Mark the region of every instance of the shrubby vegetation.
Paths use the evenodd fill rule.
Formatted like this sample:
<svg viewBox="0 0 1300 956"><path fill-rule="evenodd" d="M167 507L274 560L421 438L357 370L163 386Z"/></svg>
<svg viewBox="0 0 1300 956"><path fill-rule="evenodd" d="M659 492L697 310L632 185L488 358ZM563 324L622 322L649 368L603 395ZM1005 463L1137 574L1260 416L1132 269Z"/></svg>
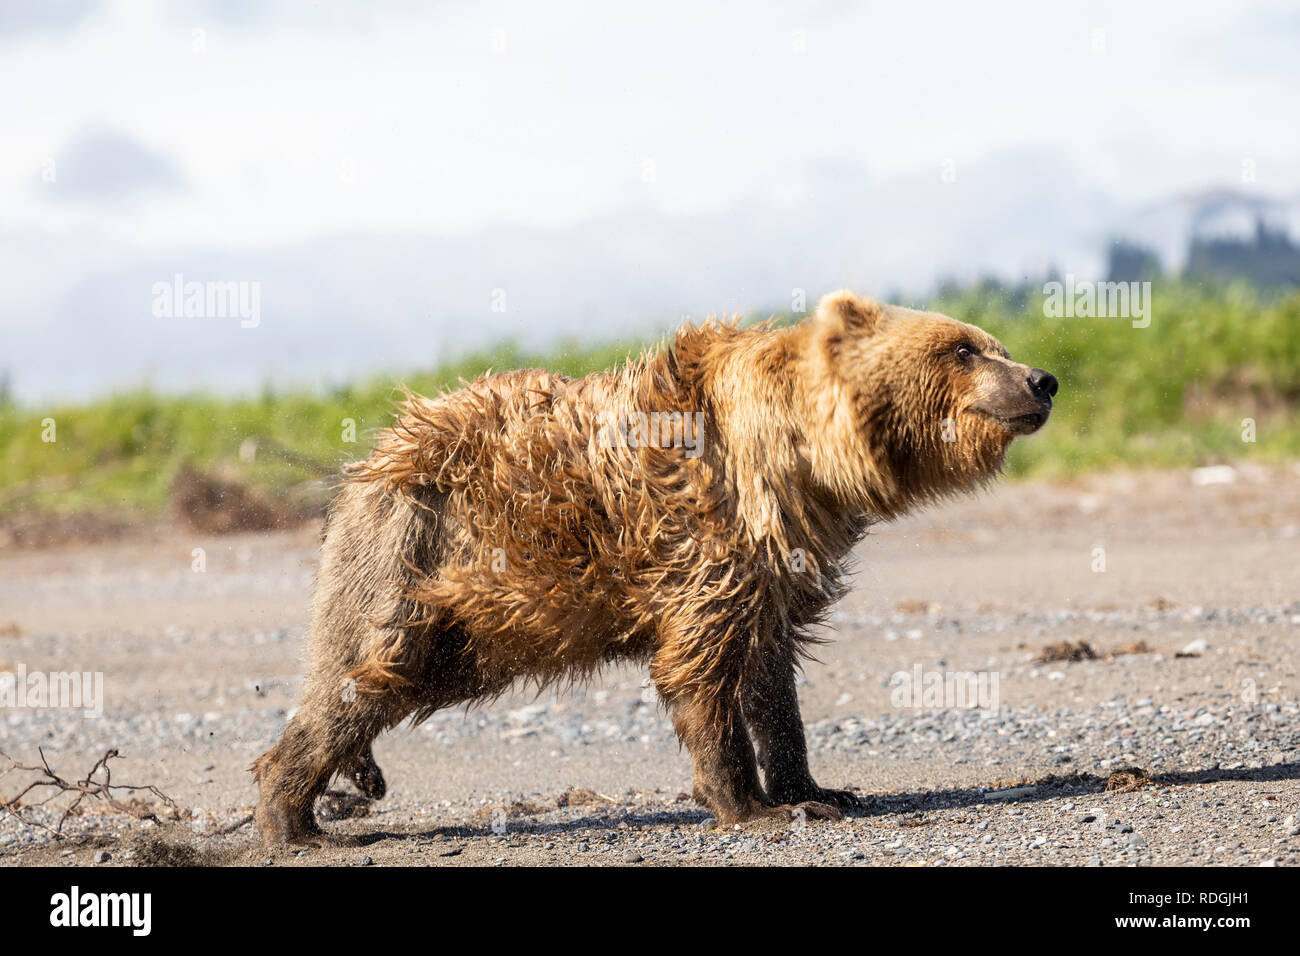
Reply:
<svg viewBox="0 0 1300 956"><path fill-rule="evenodd" d="M1008 469L1013 474L1063 476L1097 469L1190 466L1249 458L1267 461L1300 458L1300 293L1264 301L1244 286L1215 287L1161 281L1154 287L1151 325L1140 330L1123 318L1048 318L1035 296L1009 296L987 284L964 291L949 288L927 306L981 325L1000 338L1016 358L1051 370L1062 383L1053 420L1041 434L1016 442ZM174 478L185 466L245 485L272 500L311 510L327 498L332 475L342 462L364 456L371 433L388 422L398 393L391 378L315 392L274 392L240 398L131 391L88 404L38 410L0 399L0 517L8 512L159 511L167 504ZM598 345L569 343L539 355L508 344L405 378L404 384L427 395L486 371L538 366L574 375L613 367L651 343L612 342ZM43 421L54 418L58 441L42 442ZM1256 442L1242 441L1244 419L1254 419ZM349 418L354 424L356 442L344 442Z"/></svg>

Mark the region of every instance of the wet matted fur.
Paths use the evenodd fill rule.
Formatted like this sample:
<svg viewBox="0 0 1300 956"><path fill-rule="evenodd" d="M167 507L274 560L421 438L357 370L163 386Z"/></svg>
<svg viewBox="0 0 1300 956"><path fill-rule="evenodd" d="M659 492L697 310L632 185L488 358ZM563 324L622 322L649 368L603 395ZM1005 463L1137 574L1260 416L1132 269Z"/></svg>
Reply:
<svg viewBox="0 0 1300 956"><path fill-rule="evenodd" d="M534 369L491 375L435 399L410 394L366 461L351 466L327 520L314 603L305 696L282 739L253 765L261 792L256 821L267 843L321 841L311 805L337 772L348 773L369 796L382 796L386 784L369 751L374 736L410 716L420 721L441 707L494 698L519 683L547 684L585 678L608 661L643 661L695 764L694 797L726 823L766 816L788 817L797 804L814 816L832 816L854 796L818 787L809 771L795 687L795 669L816 639L813 629L844 590L845 562L871 522L896 517L915 505L977 487L998 472L1010 440L1046 421L1056 380L1011 361L999 342L974 326L840 292L824 297L813 317L789 327L712 322L680 329L673 343L617 371L573 379Z"/></svg>

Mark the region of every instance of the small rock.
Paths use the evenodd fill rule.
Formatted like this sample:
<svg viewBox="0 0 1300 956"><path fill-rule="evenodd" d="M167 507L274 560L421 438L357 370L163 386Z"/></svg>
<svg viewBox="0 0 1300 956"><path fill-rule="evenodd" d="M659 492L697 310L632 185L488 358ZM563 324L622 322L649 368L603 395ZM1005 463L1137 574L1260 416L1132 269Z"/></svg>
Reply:
<svg viewBox="0 0 1300 956"><path fill-rule="evenodd" d="M374 862L370 856L364 856L358 861L357 865L363 867L373 866Z"/></svg>
<svg viewBox="0 0 1300 956"><path fill-rule="evenodd" d="M1228 465L1217 465L1194 468L1191 473L1191 482L1197 486L1205 486L1217 484L1231 484L1235 482L1237 477L1236 469Z"/></svg>
<svg viewBox="0 0 1300 956"><path fill-rule="evenodd" d="M1182 653L1189 654L1201 654L1209 651L1211 647L1210 643L1204 638L1199 638L1190 642L1182 649Z"/></svg>
<svg viewBox="0 0 1300 956"><path fill-rule="evenodd" d="M104 850L100 850L94 854L92 858L94 863L99 864L108 862L111 858L110 853Z"/></svg>

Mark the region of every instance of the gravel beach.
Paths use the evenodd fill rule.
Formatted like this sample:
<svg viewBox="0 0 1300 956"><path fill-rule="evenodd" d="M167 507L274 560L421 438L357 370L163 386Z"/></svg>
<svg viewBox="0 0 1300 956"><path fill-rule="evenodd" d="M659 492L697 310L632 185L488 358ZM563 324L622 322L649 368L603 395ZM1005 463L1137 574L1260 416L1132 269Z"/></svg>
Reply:
<svg viewBox="0 0 1300 956"><path fill-rule="evenodd" d="M382 736L374 750L390 786L385 800L366 806L340 781L325 826L363 837L358 849L264 850L246 819L256 795L247 766L279 736L296 702L318 530L211 538L167 528L111 545L0 553L0 671L103 673L103 716L66 708L0 707L0 750L26 765L44 758L61 777L78 780L112 747L113 783L155 786L175 802L168 807L147 790L115 793L159 818L142 821L87 797L56 839L50 832L70 797L0 815L0 864L429 865L1292 865L1300 862L1300 466L1097 476L1072 482L1013 482L874 531L861 546L853 592L839 605L800 687L813 770L821 785L856 789L863 805L840 821L721 828L689 798L690 765L642 672L619 667L585 687L513 695L482 709L447 711ZM35 776L15 769L0 777L0 797L11 797Z"/></svg>

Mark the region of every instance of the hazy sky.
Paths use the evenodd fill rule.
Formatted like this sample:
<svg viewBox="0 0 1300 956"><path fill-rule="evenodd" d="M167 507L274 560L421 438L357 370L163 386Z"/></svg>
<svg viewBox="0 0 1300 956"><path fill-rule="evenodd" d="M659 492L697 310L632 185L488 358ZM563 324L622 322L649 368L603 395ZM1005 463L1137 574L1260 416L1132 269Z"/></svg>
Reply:
<svg viewBox="0 0 1300 956"><path fill-rule="evenodd" d="M1095 271L1116 223L1144 204L1212 186L1295 200L1300 194L1300 10L1287 2L879 3L373 3L369 2L0 0L0 76L5 148L0 153L0 361L22 396L76 396L145 380L161 387L253 387L264 379L340 377L435 361L446 351L508 336L639 334L706 311L779 307L797 287L815 295L848 283L870 293L923 288L941 275L1039 274L1046 265ZM264 320L242 336L215 322L161 322L150 311L150 286L181 271L196 279L261 281ZM1165 215L1152 227L1166 246L1183 242L1184 221ZM509 286L510 312L489 312L490 292Z"/></svg>
<svg viewBox="0 0 1300 956"><path fill-rule="evenodd" d="M1299 187L1300 11L1285 3L853 3L771 4L449 3L125 2L4 4L0 16L0 89L5 90L5 148L0 154L0 204L7 224L56 229L86 223L144 245L194 240L237 246L359 229L449 234L499 222L556 225L611 209L631 192L673 212L716 208L757 187L781 193L787 173L820 156L853 156L877 175L963 164L1011 147L1056 147L1099 185L1129 198L1238 178L1243 160L1255 160L1260 182L1285 193ZM53 159L56 183L42 185L41 172Z"/></svg>

